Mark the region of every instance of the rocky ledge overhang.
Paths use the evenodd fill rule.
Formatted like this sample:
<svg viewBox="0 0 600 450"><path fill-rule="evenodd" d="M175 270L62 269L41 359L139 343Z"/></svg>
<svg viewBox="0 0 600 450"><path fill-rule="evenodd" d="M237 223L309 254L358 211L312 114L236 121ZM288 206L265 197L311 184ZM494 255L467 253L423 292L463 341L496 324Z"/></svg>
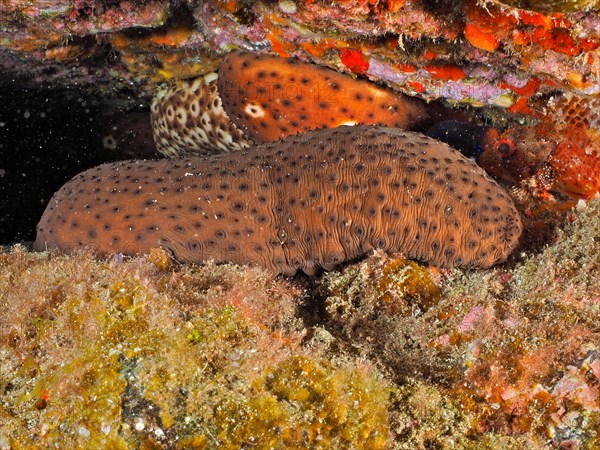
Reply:
<svg viewBox="0 0 600 450"><path fill-rule="evenodd" d="M578 95L595 96L600 95L600 21L598 0L548 1L511 0L510 4L493 1L454 0L340 0L329 2L318 0L243 1L151 0L0 0L0 81L34 85L79 86L112 98L134 91L140 99L150 94L155 84L173 78L187 78L214 70L224 54L233 49L267 52L307 60L384 83L399 91L428 100L441 98L451 102L498 106L512 113L528 113L534 96L553 91L569 91Z"/></svg>

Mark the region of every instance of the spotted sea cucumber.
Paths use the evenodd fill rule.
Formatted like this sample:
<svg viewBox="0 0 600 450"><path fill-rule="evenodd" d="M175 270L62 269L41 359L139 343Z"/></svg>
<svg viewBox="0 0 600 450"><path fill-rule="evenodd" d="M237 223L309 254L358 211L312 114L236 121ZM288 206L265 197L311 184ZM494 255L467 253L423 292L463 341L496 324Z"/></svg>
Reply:
<svg viewBox="0 0 600 450"><path fill-rule="evenodd" d="M437 112L435 107L415 98L400 94L364 79L360 79L309 63L269 55L239 52L231 52L221 63L217 74L213 73L186 81L180 81L173 86L158 91L152 102L152 124L157 150L169 157L182 157L235 150L246 147L252 142L270 142L318 128L331 128L349 124L382 125L416 131Z"/></svg>
<svg viewBox="0 0 600 450"><path fill-rule="evenodd" d="M447 145L418 133L383 127L355 126L313 131L277 142L259 145L250 150L177 161L128 161L105 164L76 176L58 191L51 200L39 224L35 248L57 247L64 250L88 246L101 252L146 253L153 247L161 246L182 262L225 261L260 265L276 273L294 274L298 269L312 275L320 268L331 269L341 263L361 256L374 249L396 252L443 267L483 268L504 261L517 244L522 228L520 217L508 195L474 163Z"/></svg>
<svg viewBox="0 0 600 450"><path fill-rule="evenodd" d="M382 125L404 129L410 129L429 118L429 110L423 101L397 93L364 79L356 79L323 67L293 59L285 59L262 54L237 52L227 54L219 68L218 90L223 102L223 107L233 122L245 132L254 142L270 142L318 128L331 128L343 125Z"/></svg>

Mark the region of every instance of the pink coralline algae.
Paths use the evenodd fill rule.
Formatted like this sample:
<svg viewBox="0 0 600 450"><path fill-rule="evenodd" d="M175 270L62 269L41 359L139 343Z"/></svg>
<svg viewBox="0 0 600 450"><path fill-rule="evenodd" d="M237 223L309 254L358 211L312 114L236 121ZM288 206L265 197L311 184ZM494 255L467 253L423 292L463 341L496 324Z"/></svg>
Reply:
<svg viewBox="0 0 600 450"><path fill-rule="evenodd" d="M199 2L191 0L171 10L167 1L106 3L95 0L72 2L59 1L29 2L11 0L4 3L0 16L7 23L0 33L2 47L43 59L45 50L73 46L80 54L79 60L90 64L101 55L94 51L106 44L117 52L112 69L125 78L144 83L172 77L186 77L207 73L207 60L219 59L223 52L236 48L296 57L347 72L353 72L387 84L393 88L426 99L447 98L454 101L510 107L526 101L532 94L549 92L558 88L580 94L598 95L598 85L594 67L599 43L598 20L594 6L571 12L537 12L520 9L494 2L481 6L470 0L458 0L433 11L420 2L308 1L257 2L217 1ZM503 76L514 73L527 80L539 80L539 86L531 92L521 95L502 83ZM62 61L59 52L54 49L55 62ZM449 80L456 85L453 89L445 90ZM483 75L484 70L490 66L496 70ZM187 37L181 41L182 31Z"/></svg>

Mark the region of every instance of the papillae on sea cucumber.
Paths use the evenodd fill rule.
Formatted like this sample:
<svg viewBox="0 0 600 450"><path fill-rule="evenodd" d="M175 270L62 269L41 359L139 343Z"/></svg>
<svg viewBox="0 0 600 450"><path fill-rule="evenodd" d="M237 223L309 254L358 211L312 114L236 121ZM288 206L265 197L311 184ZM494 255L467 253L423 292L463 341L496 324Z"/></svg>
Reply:
<svg viewBox="0 0 600 450"><path fill-rule="evenodd" d="M379 248L443 267L485 268L505 260L517 244L522 228L519 215L508 195L480 167L447 145L418 133L384 127L354 126L318 130L237 152L175 161L127 161L105 164L79 174L59 190L51 200L38 226L35 249L56 248L67 250L88 246L104 253L144 254L154 247L163 247L181 262L224 261L259 265L275 273L294 274L298 269L312 275L320 268L329 269Z"/></svg>

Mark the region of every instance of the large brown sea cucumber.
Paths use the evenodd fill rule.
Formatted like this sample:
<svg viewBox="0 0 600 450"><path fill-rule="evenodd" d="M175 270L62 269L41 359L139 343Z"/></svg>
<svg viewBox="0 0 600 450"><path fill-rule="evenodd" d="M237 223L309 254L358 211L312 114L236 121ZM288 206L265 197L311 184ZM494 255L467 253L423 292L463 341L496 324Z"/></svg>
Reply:
<svg viewBox="0 0 600 450"><path fill-rule="evenodd" d="M259 265L278 273L293 274L299 269L311 275L320 267L328 269L378 248L445 267L484 268L505 260L516 245L522 228L518 213L508 195L475 164L447 145L418 133L383 127L356 126L313 131L274 143L260 145L250 150L177 161L129 161L105 164L78 175L59 190L51 200L39 224L35 249L57 247L64 250L89 246L103 252L144 253L157 246L165 247L178 261L199 262L211 259Z"/></svg>

